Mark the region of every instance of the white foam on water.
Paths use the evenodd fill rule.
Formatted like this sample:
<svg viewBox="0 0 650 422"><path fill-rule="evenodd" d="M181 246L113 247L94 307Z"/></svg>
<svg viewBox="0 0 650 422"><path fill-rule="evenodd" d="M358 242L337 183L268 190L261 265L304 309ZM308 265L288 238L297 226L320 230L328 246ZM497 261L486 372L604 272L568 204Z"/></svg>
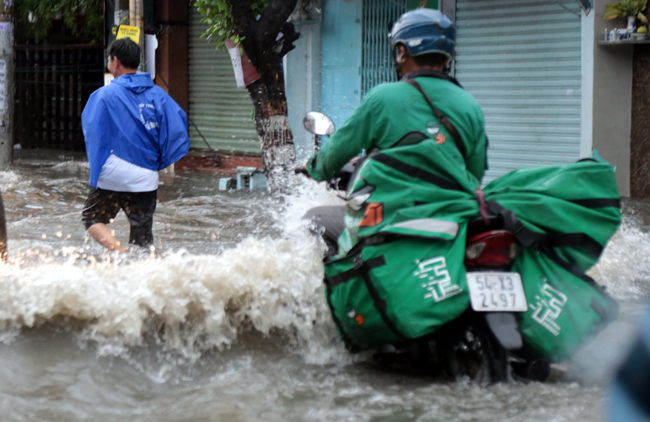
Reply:
<svg viewBox="0 0 650 422"><path fill-rule="evenodd" d="M88 161L66 161L54 165L51 169L58 170L88 170L90 169Z"/></svg>
<svg viewBox="0 0 650 422"><path fill-rule="evenodd" d="M97 342L100 354L124 354L154 339L164 351L195 361L206 351L230 347L241 334L251 330L270 336L280 335L310 363L325 363L350 359L339 341L323 293L322 243L307 230L308 223L300 217L313 205L341 203L332 193L312 182L305 182L298 187L300 194L284 198L282 211L271 211L269 224L284 226L280 238L249 236L232 248L210 255L192 254L183 249L161 255L142 253L117 254L104 252L99 246L69 247L54 251L45 243L37 243L10 256L10 263L0 268L0 325L5 335L45 324L63 324L67 327L79 327L81 339Z"/></svg>
<svg viewBox="0 0 650 422"><path fill-rule="evenodd" d="M16 172L12 171L0 171L0 185L3 192L5 192L8 190L13 189L21 183L25 183L29 184L28 180L26 181L21 178Z"/></svg>
<svg viewBox="0 0 650 422"><path fill-rule="evenodd" d="M622 225L617 232L610 240L597 265L587 273L593 277L601 284L607 287L608 293L618 300L631 301L646 300L650 292L650 234L640 230L637 225L624 218Z"/></svg>
<svg viewBox="0 0 650 422"><path fill-rule="evenodd" d="M308 225L302 217L309 209L319 206L344 205L346 203L337 195L341 194L337 191L327 189L325 183L319 183L304 177L294 187L294 192L290 195L284 197L285 206L281 213L275 213L276 223L286 235L301 236L305 234L304 228Z"/></svg>
<svg viewBox="0 0 650 422"><path fill-rule="evenodd" d="M333 334L329 314L322 295L322 268L316 247L298 247L293 239L260 239L248 238L232 249L224 251L221 255L194 255L181 251L162 257L120 262L106 254L102 262L93 262L94 257L76 249L67 250L69 261L21 268L10 265L3 267L0 279L0 320L5 330L32 327L65 318L83 326L84 337L102 343L128 347L142 346L145 333L155 330L161 339L164 349L192 358L213 347L227 347L235 341L239 331L251 328L265 334L279 330L296 344L308 346L315 341L319 345Z"/></svg>

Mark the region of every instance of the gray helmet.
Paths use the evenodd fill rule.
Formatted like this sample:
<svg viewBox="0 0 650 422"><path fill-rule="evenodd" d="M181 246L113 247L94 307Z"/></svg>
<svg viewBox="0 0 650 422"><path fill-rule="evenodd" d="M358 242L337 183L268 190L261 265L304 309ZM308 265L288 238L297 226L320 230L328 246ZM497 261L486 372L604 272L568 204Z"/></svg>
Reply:
<svg viewBox="0 0 650 422"><path fill-rule="evenodd" d="M393 52L397 44L403 44L411 56L434 53L439 53L444 55L453 61L456 51L456 28L451 19L439 11L431 9L418 9L404 13L394 25L389 35L389 41Z"/></svg>

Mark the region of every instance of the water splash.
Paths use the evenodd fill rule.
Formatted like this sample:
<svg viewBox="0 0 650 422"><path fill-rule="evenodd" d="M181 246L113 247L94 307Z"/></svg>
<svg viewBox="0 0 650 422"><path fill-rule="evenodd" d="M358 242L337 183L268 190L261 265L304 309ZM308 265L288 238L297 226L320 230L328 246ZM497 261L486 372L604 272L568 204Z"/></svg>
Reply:
<svg viewBox="0 0 650 422"><path fill-rule="evenodd" d="M624 301L633 301L646 300L650 294L650 234L641 230L638 225L629 218L624 218L623 222L617 233L612 237L600 259L599 263L593 268L588 273L600 283L606 286L609 292L614 298Z"/></svg>
<svg viewBox="0 0 650 422"><path fill-rule="evenodd" d="M154 342L164 352L194 362L208 350L229 348L241 335L252 331L267 336L281 336L288 346L300 351L308 362L324 363L340 359L345 353L337 336L323 294L322 246L317 238L308 232L308 223L300 218L311 206L341 202L334 195L312 181L301 180L293 194L270 201L266 216L267 224L278 228L279 236L252 234L230 248L222 248L219 253L194 254L181 247L169 247L162 253L155 251L132 251L125 255L108 253L92 243L80 247L61 246L58 226L52 240L32 241L12 254L9 264L0 269L0 327L6 335L19 333L23 329L52 324L78 328L82 340L96 343L100 354L128 355L130 351ZM213 197L194 197L172 201L170 207L204 208L215 206ZM252 220L243 223L254 226L260 221Z"/></svg>
<svg viewBox="0 0 650 422"><path fill-rule="evenodd" d="M43 264L24 268L11 264L2 268L0 280L0 325L8 332L59 321L81 325L84 338L104 344L129 348L142 345L146 335L154 333L164 350L180 354L190 359L197 359L206 349L230 347L240 333L251 329L267 335L278 330L294 344L312 348L328 343L334 331L322 296L322 270L317 247L298 247L293 239L260 239L248 238L232 249L226 250L220 255L193 255L182 250L164 256L139 259L122 258L115 255L94 256L73 248L66 251L68 262Z"/></svg>

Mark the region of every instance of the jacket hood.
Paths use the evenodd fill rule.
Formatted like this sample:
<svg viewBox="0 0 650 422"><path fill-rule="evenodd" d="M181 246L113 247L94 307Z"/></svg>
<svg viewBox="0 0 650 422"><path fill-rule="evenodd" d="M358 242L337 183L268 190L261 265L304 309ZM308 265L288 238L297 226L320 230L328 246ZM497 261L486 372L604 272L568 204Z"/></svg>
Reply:
<svg viewBox="0 0 650 422"><path fill-rule="evenodd" d="M155 85L153 82L149 73L138 73L136 74L126 74L119 77L113 80L112 83L115 83L136 93L141 93Z"/></svg>

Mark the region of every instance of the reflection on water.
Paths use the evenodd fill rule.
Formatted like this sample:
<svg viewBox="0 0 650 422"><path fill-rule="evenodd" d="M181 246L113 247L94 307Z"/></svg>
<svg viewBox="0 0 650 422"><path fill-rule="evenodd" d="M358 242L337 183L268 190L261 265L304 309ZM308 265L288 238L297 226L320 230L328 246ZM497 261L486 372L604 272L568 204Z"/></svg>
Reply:
<svg viewBox="0 0 650 422"><path fill-rule="evenodd" d="M287 421L432 421L443 420L522 421L530 420L598 421L603 415L602 386L628 342L650 288L648 227L650 213L646 201L627 201L625 224L609 245L601 263L590 273L624 304L621 318L578 355L573 363L557 368L567 372L548 384L510 384L487 388L464 381L449 384L379 368L366 356L352 356L343 349L332 324L322 290L321 246L309 235L300 217L310 206L337 203L335 195L311 181L303 181L291 197L273 198L262 192L220 192L214 174L187 172L161 175L158 206L154 220L155 248L130 250L127 254L108 253L88 238L79 218L87 192L88 166L82 159L69 153L47 151L26 154L0 174L0 182L7 211L9 239L9 264L0 268L0 400L5 420L91 420L178 421L182 420ZM128 238L128 222L121 214L111 226L122 241Z"/></svg>

